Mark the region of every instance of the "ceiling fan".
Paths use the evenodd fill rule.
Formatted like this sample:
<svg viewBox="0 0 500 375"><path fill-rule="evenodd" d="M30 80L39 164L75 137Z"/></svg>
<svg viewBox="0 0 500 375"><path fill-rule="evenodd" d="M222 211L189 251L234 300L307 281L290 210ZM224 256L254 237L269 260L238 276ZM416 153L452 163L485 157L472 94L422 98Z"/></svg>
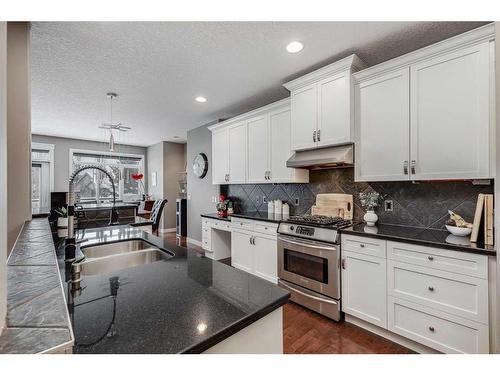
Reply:
<svg viewBox="0 0 500 375"><path fill-rule="evenodd" d="M110 99L110 123L102 123L98 128L109 130L110 134L109 145L109 151L115 151L114 145L115 141L114 140L113 131L118 131L125 132L131 129L131 127L125 126L120 122L115 124L113 122L113 101L118 95L115 93L110 92L105 95Z"/></svg>

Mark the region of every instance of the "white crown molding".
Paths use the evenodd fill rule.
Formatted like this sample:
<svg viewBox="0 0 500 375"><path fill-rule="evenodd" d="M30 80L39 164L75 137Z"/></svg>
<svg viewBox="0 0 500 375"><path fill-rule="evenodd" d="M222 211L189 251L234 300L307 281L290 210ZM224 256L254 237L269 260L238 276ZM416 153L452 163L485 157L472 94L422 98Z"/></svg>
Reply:
<svg viewBox="0 0 500 375"><path fill-rule="evenodd" d="M494 22L478 28L441 41L431 45L392 59L360 71L353 74L353 78L357 84L365 80L370 79L378 75L403 68L420 61L426 59L445 53L449 53L456 49L475 45L487 41L494 41L495 35Z"/></svg>
<svg viewBox="0 0 500 375"><path fill-rule="evenodd" d="M270 112L280 110L284 110L290 108L290 98L286 98L281 100L242 114L227 120L218 123L208 127L209 130L212 131L225 127L238 122L244 121L257 116L264 115Z"/></svg>
<svg viewBox="0 0 500 375"><path fill-rule="evenodd" d="M319 81L330 76L343 71L350 69L353 71L357 71L366 68L366 65L357 55L353 54L349 56L326 66L316 70L303 76L282 85L290 91L300 88Z"/></svg>

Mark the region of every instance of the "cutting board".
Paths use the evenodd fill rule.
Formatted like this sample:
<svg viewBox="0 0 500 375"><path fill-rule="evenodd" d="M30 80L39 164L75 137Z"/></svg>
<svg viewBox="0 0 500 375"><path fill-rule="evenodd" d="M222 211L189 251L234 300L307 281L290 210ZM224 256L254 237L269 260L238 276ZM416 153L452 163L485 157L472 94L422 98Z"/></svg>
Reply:
<svg viewBox="0 0 500 375"><path fill-rule="evenodd" d="M353 216L353 196L349 194L337 194L334 193L330 194L318 194L316 197L316 203L311 209L311 213L314 215L339 216L347 220L352 220Z"/></svg>

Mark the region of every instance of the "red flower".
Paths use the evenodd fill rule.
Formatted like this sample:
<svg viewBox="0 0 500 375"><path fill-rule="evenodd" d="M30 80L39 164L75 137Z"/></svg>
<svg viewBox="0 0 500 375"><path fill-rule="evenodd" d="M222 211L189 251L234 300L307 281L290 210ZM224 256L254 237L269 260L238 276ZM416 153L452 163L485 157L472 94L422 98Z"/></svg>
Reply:
<svg viewBox="0 0 500 375"><path fill-rule="evenodd" d="M131 176L134 180L139 181L143 179L144 175L143 174L135 173L137 174L132 174Z"/></svg>
<svg viewBox="0 0 500 375"><path fill-rule="evenodd" d="M219 197L219 201L222 202L226 201L225 200L225 196L221 194Z"/></svg>

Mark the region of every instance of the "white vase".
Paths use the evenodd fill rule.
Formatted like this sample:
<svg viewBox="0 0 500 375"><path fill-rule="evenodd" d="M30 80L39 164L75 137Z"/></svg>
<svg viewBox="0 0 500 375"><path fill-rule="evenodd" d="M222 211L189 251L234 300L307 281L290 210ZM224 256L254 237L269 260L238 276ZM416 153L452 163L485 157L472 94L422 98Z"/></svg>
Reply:
<svg viewBox="0 0 500 375"><path fill-rule="evenodd" d="M376 213L372 210L368 210L365 214L364 217L364 221L365 221L367 226L375 226L375 224L378 220L378 217Z"/></svg>
<svg viewBox="0 0 500 375"><path fill-rule="evenodd" d="M57 227L60 228L67 228L68 226L68 218L66 217L59 217L57 221Z"/></svg>

